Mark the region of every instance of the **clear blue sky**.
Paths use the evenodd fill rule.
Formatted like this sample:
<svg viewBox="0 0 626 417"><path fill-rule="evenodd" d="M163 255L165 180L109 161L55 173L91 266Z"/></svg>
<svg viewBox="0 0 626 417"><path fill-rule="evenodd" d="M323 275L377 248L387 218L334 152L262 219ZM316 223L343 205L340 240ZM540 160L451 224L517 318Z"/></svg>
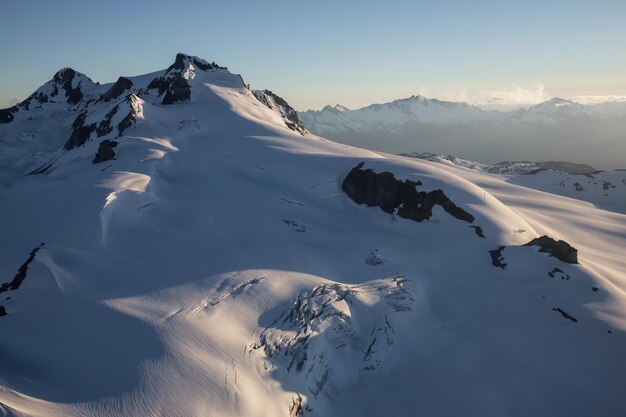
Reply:
<svg viewBox="0 0 626 417"><path fill-rule="evenodd" d="M176 52L183 51L229 67L257 88L273 89L299 110L338 103L354 107L420 93L447 98L467 94L469 99L484 91L507 91L515 87L534 89L542 84L550 95L587 94L626 94L626 1L529 0L509 1L323 1L278 0L274 1L178 1L0 0L0 108L17 98L23 99L62 67L69 66L100 82L114 81L118 75L136 75L167 67L173 60Z"/></svg>

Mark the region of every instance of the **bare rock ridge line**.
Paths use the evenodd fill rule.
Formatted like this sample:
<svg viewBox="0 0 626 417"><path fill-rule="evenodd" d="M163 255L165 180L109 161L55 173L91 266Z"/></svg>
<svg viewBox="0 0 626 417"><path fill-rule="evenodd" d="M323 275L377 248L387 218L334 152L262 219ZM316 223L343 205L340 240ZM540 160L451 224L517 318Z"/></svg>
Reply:
<svg viewBox="0 0 626 417"><path fill-rule="evenodd" d="M135 123L137 116L142 110L142 105L143 101L133 93L127 96L125 100L116 105L108 111L103 119L98 122L89 123L85 122L89 115L89 110L82 111L73 122L71 136L64 146L64 150L70 150L84 145L90 139L95 131L97 137L103 137L109 135L113 130L112 121L113 117L117 114L122 104L127 104L129 108L128 114L116 125L117 133L116 137L122 136L125 130L129 128Z"/></svg>
<svg viewBox="0 0 626 417"><path fill-rule="evenodd" d="M539 252L547 253L563 262L573 264L578 264L577 253L577 249L573 247L563 240L556 240L544 234L543 236L536 238L525 244L522 246L539 246ZM508 265L502 261L505 261L502 253L507 246L501 246L497 249L489 251L492 261L492 265L504 269ZM554 272L563 272L556 267L549 275L554 278ZM568 275L566 279L570 279Z"/></svg>
<svg viewBox="0 0 626 417"><path fill-rule="evenodd" d="M544 252L549 254L564 262L572 264L578 264L577 253L577 249L574 248L566 242L562 240L556 240L546 235L534 239L523 246L539 246L539 252Z"/></svg>
<svg viewBox="0 0 626 417"><path fill-rule="evenodd" d="M129 79L121 76L118 79L110 89L101 96L101 99L106 102L119 97L127 90L131 89L133 85L132 81Z"/></svg>
<svg viewBox="0 0 626 417"><path fill-rule="evenodd" d="M58 97L71 106L77 105L84 97L80 87L83 79L90 81L92 80L70 68L63 68L55 74L53 78L50 82L50 90L47 94L38 90L32 94L22 102L9 108L0 110L0 124L9 123L13 121L15 112L25 110L29 110L33 102L40 104L49 102ZM60 95L61 89L64 93L63 97ZM78 85L73 86L74 83Z"/></svg>
<svg viewBox="0 0 626 417"><path fill-rule="evenodd" d="M273 92L267 89L263 90L258 90L254 91L254 94L259 101L267 107L273 110L278 110L284 118L288 128L302 134L308 133L308 131L303 124L299 117L297 112L282 98Z"/></svg>
<svg viewBox="0 0 626 417"><path fill-rule="evenodd" d="M16 274L13 279L9 282L3 283L0 287L0 293L17 290L22 284L26 277L27 271L30 264L34 259L38 251L46 244L42 242L39 246L34 248L30 253L27 259L19 268ZM6 309L2 306L0 306L0 316L6 315Z"/></svg>
<svg viewBox="0 0 626 417"><path fill-rule="evenodd" d="M364 163L363 161L350 171L342 183L342 188L355 202L369 206L377 206L387 213L394 213L402 217L419 222L430 219L432 215L432 210L435 205L441 206L447 213L460 220L471 223L475 220L474 216L452 202L441 189L430 191L417 191L415 187L422 186L421 180L416 182L409 180L401 181L396 179L392 173L388 172L377 173L371 169L363 169Z"/></svg>
<svg viewBox="0 0 626 417"><path fill-rule="evenodd" d="M189 101L191 96L191 89L187 80L183 75L185 68L185 61L188 60L194 65L202 71L210 71L218 69L227 69L214 63L209 63L205 61L180 53L176 55L175 62L167 69L164 75L151 81L147 88L149 90L154 89L158 89L158 96L163 96L162 100L162 104L167 105L172 103Z"/></svg>
<svg viewBox="0 0 626 417"><path fill-rule="evenodd" d="M69 120L73 120L69 130L69 137L61 149L68 151L84 146L88 142L97 138L108 140L94 157L93 162L96 163L112 159L114 154L111 148L114 142L119 138L143 116L144 98L152 105L168 105L190 102L194 78L202 73L221 72L228 73L228 68L182 53L178 53L173 64L150 80L137 77L119 77L109 88L99 88L99 83L95 83L86 76L70 68L65 68L56 73L52 79L40 87L24 101L7 109L0 109L0 124L12 123L17 117L18 122L30 116L32 111L40 111L54 105L54 112L66 110ZM300 120L297 112L282 98L270 90L254 90L238 75L241 83L261 104L280 115L287 128L302 135L309 133ZM45 174L49 172L56 161L44 161L41 166L30 171L30 174Z"/></svg>

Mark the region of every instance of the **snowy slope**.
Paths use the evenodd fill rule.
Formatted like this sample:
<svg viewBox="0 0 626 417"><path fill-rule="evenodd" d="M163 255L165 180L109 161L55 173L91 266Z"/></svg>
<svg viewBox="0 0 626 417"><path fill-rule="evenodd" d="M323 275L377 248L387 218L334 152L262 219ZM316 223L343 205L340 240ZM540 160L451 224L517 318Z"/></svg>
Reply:
<svg viewBox="0 0 626 417"><path fill-rule="evenodd" d="M510 111L489 111L461 102L452 102L426 98L422 96L413 96L408 98L352 110L339 105L334 107L328 106L319 111L311 110L299 113L303 123L311 132L348 144L393 153L426 152L453 153L464 158L490 164L504 160L568 160L591 164L604 169L625 168L626 164L626 104L622 101L610 101L593 104L582 104L571 100L556 98L526 108Z"/></svg>
<svg viewBox="0 0 626 417"><path fill-rule="evenodd" d="M0 275L0 329L0 416L262 416L505 415L620 416L625 408L626 286L626 224L624 215L598 210L591 205L506 183L502 178L471 170L344 146L299 130L286 104L271 92L253 92L239 76L194 57L179 55L171 68L144 77L128 77L134 86L106 102L101 96L114 86L88 85L78 103L41 103L40 116L20 107L11 122L0 124L3 181L0 190ZM577 263L568 263L526 244L543 234L566 241L577 250ZM97 127L110 118L111 131L98 137ZM494 266L493 249L501 253L505 267ZM389 192L401 186L401 201ZM118 127L129 114L133 122Z"/></svg>
<svg viewBox="0 0 626 417"><path fill-rule="evenodd" d="M451 155L447 156L429 153L414 153L402 155L414 158L424 159L445 164L450 164L486 173L504 176L507 182L543 191L589 202L601 208L626 214L626 170L600 171L588 165L554 161L543 162L515 161L503 162L492 165L484 164L459 158Z"/></svg>

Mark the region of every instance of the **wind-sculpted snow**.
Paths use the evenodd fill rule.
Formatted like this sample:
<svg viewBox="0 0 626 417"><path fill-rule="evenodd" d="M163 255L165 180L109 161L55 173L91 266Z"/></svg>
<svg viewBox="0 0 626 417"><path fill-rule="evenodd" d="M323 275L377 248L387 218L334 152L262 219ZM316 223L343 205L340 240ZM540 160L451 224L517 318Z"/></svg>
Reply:
<svg viewBox="0 0 626 417"><path fill-rule="evenodd" d="M0 303L8 313L0 319L0 416L67 417L211 416L237 417L437 415L492 416L621 416L626 405L622 387L626 386L626 277L626 223L623 215L598 209L587 203L512 184L504 177L456 166L353 148L289 128L288 112L267 106L240 77L198 58L181 55L171 67L190 85L190 99L164 105L157 89L145 90L152 80L165 76L165 70L106 85L97 85L75 73L70 88L80 88L82 100L70 105L63 89L54 82L38 91L48 97L11 113L13 120L0 126L0 283L10 283L28 259L27 270L18 290L1 292ZM568 263L526 244L545 234L576 249L576 263ZM96 126L82 144L64 151L75 119L85 112L82 127ZM419 209L426 204L429 218L419 221L400 215L400 208ZM341 187L349 174L354 171L357 201ZM47 244L32 259L28 255L39 241Z"/></svg>

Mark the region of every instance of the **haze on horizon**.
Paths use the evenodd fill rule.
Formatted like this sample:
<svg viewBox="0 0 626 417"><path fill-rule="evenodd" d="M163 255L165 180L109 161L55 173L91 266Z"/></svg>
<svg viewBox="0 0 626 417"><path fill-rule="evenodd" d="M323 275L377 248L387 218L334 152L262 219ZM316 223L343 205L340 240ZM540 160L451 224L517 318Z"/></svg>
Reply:
<svg viewBox="0 0 626 417"><path fill-rule="evenodd" d="M106 5L68 0L57 1L5 0L0 18L0 107L7 107L25 98L61 68L69 66L102 83L114 81L119 75L136 75L167 67L179 50L226 66L257 88L274 89L298 110L315 109L336 103L355 108L417 94L453 101L465 101L491 108L507 108L532 104L557 96L589 101L626 96L626 55L622 54L626 31L622 21L626 10L624 1L552 1L498 2L494 1L460 2L390 1L384 4L368 1L297 3L279 0L269 3L241 1L235 6L226 2L190 0L183 6L168 1L110 1Z"/></svg>

